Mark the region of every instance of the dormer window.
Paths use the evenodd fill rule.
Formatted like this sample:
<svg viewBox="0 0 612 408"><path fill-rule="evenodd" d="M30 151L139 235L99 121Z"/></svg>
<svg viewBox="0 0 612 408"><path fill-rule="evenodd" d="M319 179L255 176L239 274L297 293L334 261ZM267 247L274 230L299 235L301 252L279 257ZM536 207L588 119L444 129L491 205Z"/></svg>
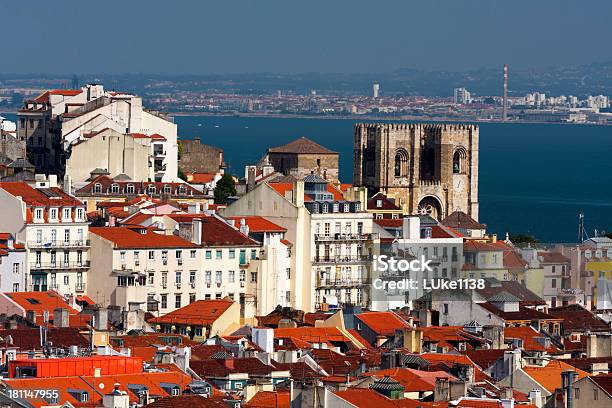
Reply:
<svg viewBox="0 0 612 408"><path fill-rule="evenodd" d="M37 220L42 220L43 218L43 209L41 208L36 208L34 214L34 218Z"/></svg>
<svg viewBox="0 0 612 408"><path fill-rule="evenodd" d="M382 208L383 202L383 201L379 199L377 200L376 201L376 207L378 208Z"/></svg>
<svg viewBox="0 0 612 408"><path fill-rule="evenodd" d="M172 190L172 189L171 185L164 185L164 189L163 187L164 194L171 194Z"/></svg>
<svg viewBox="0 0 612 408"><path fill-rule="evenodd" d="M347 203L345 203L344 206L344 212L346 213L350 212L350 205Z"/></svg>
<svg viewBox="0 0 612 408"><path fill-rule="evenodd" d="M339 203L334 203L333 206L333 212L339 212Z"/></svg>
<svg viewBox="0 0 612 408"><path fill-rule="evenodd" d="M50 211L49 219L52 220L57 220L58 216L58 209L56 208L51 208Z"/></svg>
<svg viewBox="0 0 612 408"><path fill-rule="evenodd" d="M97 183L95 184L94 185L93 192L98 194L102 192L102 187L101 183Z"/></svg>
<svg viewBox="0 0 612 408"><path fill-rule="evenodd" d="M361 204L358 200L356 203L355 201L355 211L360 211Z"/></svg>
<svg viewBox="0 0 612 408"><path fill-rule="evenodd" d="M181 195L185 195L186 193L186 189L184 185L180 185L182 186L179 186L178 190L178 194Z"/></svg>
<svg viewBox="0 0 612 408"><path fill-rule="evenodd" d="M156 193L156 189L155 185L152 185L152 184L147 187L147 194L150 195L154 195Z"/></svg>
<svg viewBox="0 0 612 408"><path fill-rule="evenodd" d="M69 220L71 215L71 209L69 208L64 208L63 211L63 219L65 220Z"/></svg>
<svg viewBox="0 0 612 408"><path fill-rule="evenodd" d="M328 205L327 203L323 203L322 206L322 213L324 213L324 214L328 213Z"/></svg>
<svg viewBox="0 0 612 408"><path fill-rule="evenodd" d="M134 190L134 185L132 184L128 184L126 187L126 194L134 194L135 188Z"/></svg>
<svg viewBox="0 0 612 408"><path fill-rule="evenodd" d="M76 212L76 216L77 220L81 220L80 221L84 220L84 209L82 208L77 208Z"/></svg>
<svg viewBox="0 0 612 408"><path fill-rule="evenodd" d="M111 186L111 193L114 194L118 194L119 192L119 184L115 183L114 182Z"/></svg>

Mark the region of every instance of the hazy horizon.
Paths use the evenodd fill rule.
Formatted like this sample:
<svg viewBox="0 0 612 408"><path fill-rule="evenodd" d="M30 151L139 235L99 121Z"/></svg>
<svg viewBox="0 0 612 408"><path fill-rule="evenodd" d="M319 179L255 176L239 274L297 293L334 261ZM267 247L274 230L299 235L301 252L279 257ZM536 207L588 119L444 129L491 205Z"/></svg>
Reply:
<svg viewBox="0 0 612 408"><path fill-rule="evenodd" d="M297 3L281 1L228 0L221 3L186 1L171 4L159 0L122 2L111 0L101 3L69 0L61 2L41 2L33 8L31 3L1 2L0 7L5 37L1 44L4 57L0 69L2 74L41 73L49 75L64 75L72 73L175 75L305 74L310 73L335 74L372 74L392 72L399 69L458 72L495 68L507 63L515 69L575 66L612 60L612 47L608 46L607 39L612 37L612 1L594 0L586 4L569 0L514 1L482 0L443 1L433 0L425 3L350 1Z"/></svg>

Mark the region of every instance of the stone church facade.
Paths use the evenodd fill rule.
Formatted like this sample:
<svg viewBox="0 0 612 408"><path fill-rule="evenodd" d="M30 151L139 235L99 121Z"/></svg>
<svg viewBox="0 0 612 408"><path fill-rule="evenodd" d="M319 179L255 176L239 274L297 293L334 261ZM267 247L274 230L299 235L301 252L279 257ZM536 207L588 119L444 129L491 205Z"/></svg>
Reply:
<svg viewBox="0 0 612 408"><path fill-rule="evenodd" d="M354 186L367 186L370 196L379 191L391 198L403 209L405 214L429 214L440 220L457 210L467 213L474 219L478 221L478 157L479 129L477 125L455 124L443 124L365 123L355 124L354 143Z"/></svg>

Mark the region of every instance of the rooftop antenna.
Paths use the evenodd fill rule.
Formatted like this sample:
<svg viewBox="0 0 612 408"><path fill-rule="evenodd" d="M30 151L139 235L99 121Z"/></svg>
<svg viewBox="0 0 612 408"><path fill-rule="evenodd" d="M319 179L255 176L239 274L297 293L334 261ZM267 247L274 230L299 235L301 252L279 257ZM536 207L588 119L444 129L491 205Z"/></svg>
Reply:
<svg viewBox="0 0 612 408"><path fill-rule="evenodd" d="M582 242L589 238L585 228L584 221L584 212L581 211L579 214L578 236L579 241Z"/></svg>

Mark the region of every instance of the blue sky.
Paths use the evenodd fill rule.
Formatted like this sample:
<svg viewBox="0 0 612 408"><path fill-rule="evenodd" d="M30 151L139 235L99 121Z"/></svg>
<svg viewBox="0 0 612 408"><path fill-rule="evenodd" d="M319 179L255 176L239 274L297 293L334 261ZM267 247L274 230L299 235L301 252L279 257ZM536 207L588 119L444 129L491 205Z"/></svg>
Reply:
<svg viewBox="0 0 612 408"><path fill-rule="evenodd" d="M170 73L185 74L272 72L387 72L401 67L434 70L462 70L498 66L506 62L517 68L556 66L574 66L587 63L612 60L612 0L573 1L569 0L425 0L370 0L296 1L282 0L158 1L122 0L88 1L64 0L52 1L0 1L1 52L0 73Z"/></svg>

